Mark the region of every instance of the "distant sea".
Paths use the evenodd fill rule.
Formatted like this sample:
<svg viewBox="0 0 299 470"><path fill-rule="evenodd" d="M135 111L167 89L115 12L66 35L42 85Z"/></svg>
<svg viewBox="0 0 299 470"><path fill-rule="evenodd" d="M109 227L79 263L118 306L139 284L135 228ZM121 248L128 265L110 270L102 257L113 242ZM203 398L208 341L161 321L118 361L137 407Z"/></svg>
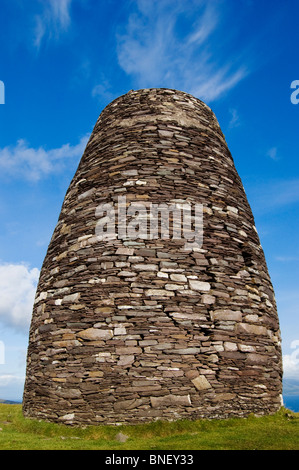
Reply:
<svg viewBox="0 0 299 470"><path fill-rule="evenodd" d="M299 412L299 396L297 395L283 395L283 400L285 408L286 408L294 412Z"/></svg>

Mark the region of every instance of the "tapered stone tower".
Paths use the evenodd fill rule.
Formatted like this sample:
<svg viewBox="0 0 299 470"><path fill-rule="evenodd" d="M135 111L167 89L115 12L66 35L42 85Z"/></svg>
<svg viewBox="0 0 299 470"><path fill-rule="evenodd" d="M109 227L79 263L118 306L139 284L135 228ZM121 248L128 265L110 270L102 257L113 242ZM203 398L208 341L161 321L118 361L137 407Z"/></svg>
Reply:
<svg viewBox="0 0 299 470"><path fill-rule="evenodd" d="M147 89L129 92L110 103L100 115L66 195L41 271L31 323L23 406L24 416L72 424L133 423L161 419L223 418L276 412L281 406L282 368L279 325L273 289L249 204L217 120L209 107L189 94L169 89Z"/></svg>

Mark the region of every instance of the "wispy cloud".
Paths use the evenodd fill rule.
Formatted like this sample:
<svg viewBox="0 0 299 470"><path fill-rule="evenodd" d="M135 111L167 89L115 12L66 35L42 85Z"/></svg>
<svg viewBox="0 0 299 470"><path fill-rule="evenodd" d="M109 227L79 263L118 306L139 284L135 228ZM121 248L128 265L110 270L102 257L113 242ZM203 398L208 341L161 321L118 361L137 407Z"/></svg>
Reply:
<svg viewBox="0 0 299 470"><path fill-rule="evenodd" d="M88 136L83 136L79 143L73 146L68 143L56 149L45 150L43 147L35 148L30 147L25 140L19 140L15 146L10 146L0 149L0 168L2 177L8 176L16 178L20 178L32 181L37 181L44 177L62 170L66 165L66 161L70 159L75 160L79 160L83 153L88 140Z"/></svg>
<svg viewBox="0 0 299 470"><path fill-rule="evenodd" d="M43 0L43 10L41 14L35 16L34 44L36 48L39 48L43 39L48 38L58 38L61 32L67 30L70 24L70 11L72 0Z"/></svg>
<svg viewBox="0 0 299 470"><path fill-rule="evenodd" d="M107 79L106 79L102 77L101 82L95 86L92 90L92 96L100 99L104 102L110 102L117 97L116 93L112 91L112 86Z"/></svg>
<svg viewBox="0 0 299 470"><path fill-rule="evenodd" d="M276 256L275 259L276 260L284 263L291 262L298 262L299 260L299 256Z"/></svg>
<svg viewBox="0 0 299 470"><path fill-rule="evenodd" d="M27 331L30 322L34 300L39 275L39 271L36 267L31 269L27 266L23 264L2 264L0 267L0 320L5 324L20 331Z"/></svg>
<svg viewBox="0 0 299 470"><path fill-rule="evenodd" d="M167 0L154 0L150 2L138 0L137 4L138 10L130 15L125 32L118 35L118 61L123 70L128 74L133 76L138 87L156 87L163 86L180 89L191 93L199 98L209 102L215 99L238 84L248 73L246 66L237 59L234 52L221 50L222 45L221 36L223 30L221 26L221 8L224 2L205 0L195 0L187 2L181 0L174 2ZM188 34L181 32L188 30Z"/></svg>
<svg viewBox="0 0 299 470"><path fill-rule="evenodd" d="M231 116L231 118L229 122L229 128L231 129L237 127L239 127L241 124L239 115L237 109L232 108L228 110Z"/></svg>
<svg viewBox="0 0 299 470"><path fill-rule="evenodd" d="M265 183L261 182L257 187L256 182L252 185L248 184L247 188L249 196L255 208L255 213L262 214L281 209L299 203L299 178L279 180L271 180Z"/></svg>
<svg viewBox="0 0 299 470"><path fill-rule="evenodd" d="M278 150L277 147L273 147L269 149L267 153L267 156L271 158L271 159L275 161L279 160L278 154Z"/></svg>

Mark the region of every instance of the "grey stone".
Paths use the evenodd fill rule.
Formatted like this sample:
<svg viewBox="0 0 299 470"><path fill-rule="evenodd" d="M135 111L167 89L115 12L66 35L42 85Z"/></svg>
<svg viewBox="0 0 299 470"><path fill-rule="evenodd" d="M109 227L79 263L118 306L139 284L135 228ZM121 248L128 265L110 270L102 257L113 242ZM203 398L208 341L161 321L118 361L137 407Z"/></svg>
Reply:
<svg viewBox="0 0 299 470"><path fill-rule="evenodd" d="M190 395L180 396L182 395L170 395L172 394L164 396L156 397L151 396L150 398L151 404L153 408L157 408L165 406L192 406L191 402Z"/></svg>
<svg viewBox="0 0 299 470"><path fill-rule="evenodd" d="M206 390L211 388L211 386L209 382L204 375L199 375L191 380L195 387L199 390Z"/></svg>
<svg viewBox="0 0 299 470"><path fill-rule="evenodd" d="M239 323L238 326L238 332L241 333L253 335L262 335L266 336L267 334L267 328L263 326L254 325L245 323Z"/></svg>
<svg viewBox="0 0 299 470"><path fill-rule="evenodd" d="M119 442L122 443L126 442L129 438L130 437L121 432L120 432L116 435L115 439Z"/></svg>
<svg viewBox="0 0 299 470"><path fill-rule="evenodd" d="M199 291L203 292L208 291L210 291L211 287L210 283L206 282L199 281L195 280L189 280L189 282L191 290Z"/></svg>

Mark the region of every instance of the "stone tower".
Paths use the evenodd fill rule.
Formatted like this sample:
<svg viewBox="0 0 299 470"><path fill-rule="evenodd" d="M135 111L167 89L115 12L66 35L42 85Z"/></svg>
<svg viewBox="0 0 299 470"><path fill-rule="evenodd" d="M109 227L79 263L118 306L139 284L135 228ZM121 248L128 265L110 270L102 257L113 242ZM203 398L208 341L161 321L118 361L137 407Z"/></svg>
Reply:
<svg viewBox="0 0 299 470"><path fill-rule="evenodd" d="M282 369L279 325L273 289L249 204L217 120L209 107L189 94L169 89L145 89L131 92L116 99L103 110L95 126L80 163L64 199L59 219L45 257L36 294L30 332L23 406L24 416L72 424L94 424L135 423L159 419L172 420L177 419L218 418L273 413L281 407Z"/></svg>

